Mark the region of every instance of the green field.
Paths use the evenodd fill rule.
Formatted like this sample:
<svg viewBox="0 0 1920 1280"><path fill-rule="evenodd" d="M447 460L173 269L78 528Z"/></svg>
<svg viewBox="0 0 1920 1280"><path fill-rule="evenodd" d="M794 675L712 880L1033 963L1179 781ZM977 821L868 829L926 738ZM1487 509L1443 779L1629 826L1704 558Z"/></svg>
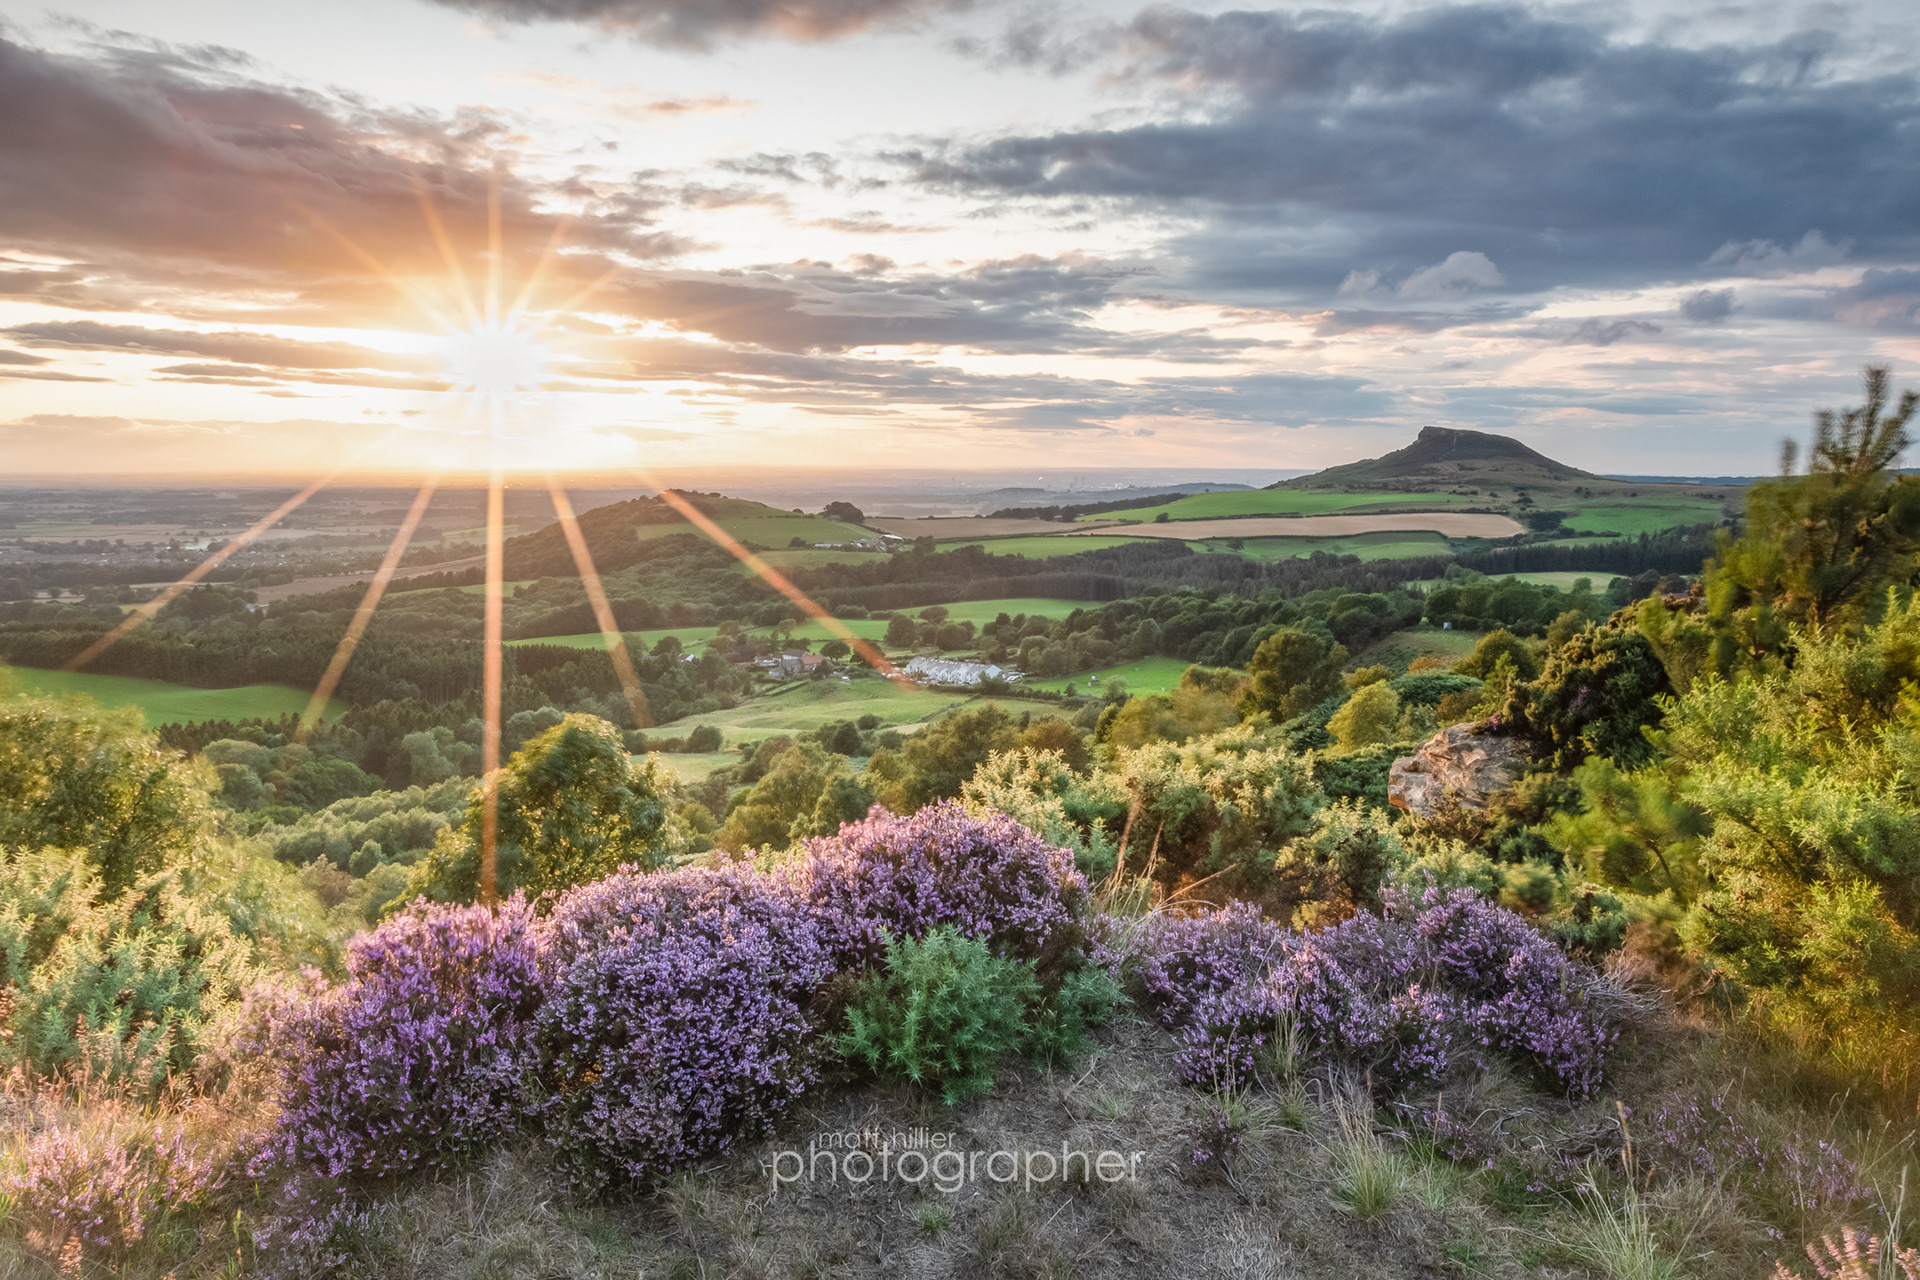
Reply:
<svg viewBox="0 0 1920 1280"><path fill-rule="evenodd" d="M1726 504L1701 498L1660 496L1644 498L1620 498L1586 502L1568 508L1566 523L1571 528L1590 533L1634 535L1656 532L1678 526L1719 522L1727 513Z"/></svg>
<svg viewBox="0 0 1920 1280"><path fill-rule="evenodd" d="M50 695L85 695L103 707L137 706L149 728L163 724L225 719L271 718L303 712L312 694L285 685L254 685L223 689L202 689L166 682L128 677L16 667L10 669L15 687L20 693ZM323 717L335 719L346 710L345 704L334 698Z"/></svg>
<svg viewBox="0 0 1920 1280"><path fill-rule="evenodd" d="M1080 608L1097 607L1090 602L1039 598L1017 598L962 602L945 606L952 621L973 621L977 627L996 619L1000 612L1061 618ZM690 650L715 638L717 626L652 629L625 633L629 647L644 647L650 650L663 637L678 636L683 647ZM550 637L528 638L508 642L512 644L544 644L586 649L604 649L604 640L599 632ZM888 623L877 619L843 620L843 625L858 638L877 642L884 636ZM795 639L823 641L837 634L820 621L810 618L792 632ZM923 606L901 611L917 617Z"/></svg>
<svg viewBox="0 0 1920 1280"><path fill-rule="evenodd" d="M775 549L757 553L762 561L774 568L782 570L810 568L831 564L859 564L872 563L886 556L886 552L832 549L828 548L788 548ZM751 574L755 571L744 562L736 562L735 571L744 574Z"/></svg>
<svg viewBox="0 0 1920 1280"><path fill-rule="evenodd" d="M1128 521L1151 522L1164 512L1171 520L1205 519L1263 515L1311 515L1330 514L1366 507L1391 507L1411 503L1435 509L1486 504L1485 497L1434 493L1347 493L1287 490L1253 490L1198 494L1160 505L1080 517L1084 521L1124 519Z"/></svg>
<svg viewBox="0 0 1920 1280"><path fill-rule="evenodd" d="M848 541L874 538L872 531L817 516L785 514L757 514L719 517L714 522L740 542L784 550L795 536L810 543ZM692 523L677 523L636 525L633 531L641 540L699 531Z"/></svg>
<svg viewBox="0 0 1920 1280"><path fill-rule="evenodd" d="M719 727L729 748L742 741L757 741L773 736L816 729L825 724L852 719L870 713L879 716L883 725L896 727L924 720L968 701L967 694L902 689L882 678L866 676L844 683L837 679L799 681L772 695L753 698L732 709L685 717L648 732L666 736L680 736L701 724Z"/></svg>
<svg viewBox="0 0 1920 1280"><path fill-rule="evenodd" d="M1450 541L1439 533L1394 531L1325 538L1264 537L1242 539L1242 548L1236 551L1226 539L1209 539L1188 544L1200 551L1237 555L1247 559L1264 562L1307 557L1318 551L1341 556L1352 555L1366 561L1451 555Z"/></svg>
<svg viewBox="0 0 1920 1280"><path fill-rule="evenodd" d="M1036 535L1003 538L944 541L937 544L937 550L945 552L969 546L979 546L992 555L1022 556L1031 559L1045 559L1139 543L1147 540L1133 537Z"/></svg>
<svg viewBox="0 0 1920 1280"><path fill-rule="evenodd" d="M1116 678L1122 680L1127 691L1137 694L1170 692L1177 687L1184 672L1192 664L1184 660L1155 655L1118 666L1069 676L1033 680L1028 682L1031 687L1060 693L1070 683L1082 694L1097 695Z"/></svg>
<svg viewBox="0 0 1920 1280"><path fill-rule="evenodd" d="M738 753L730 751L707 753L655 753L654 757L667 767L683 782L689 783L702 781L720 768L741 763L742 758Z"/></svg>

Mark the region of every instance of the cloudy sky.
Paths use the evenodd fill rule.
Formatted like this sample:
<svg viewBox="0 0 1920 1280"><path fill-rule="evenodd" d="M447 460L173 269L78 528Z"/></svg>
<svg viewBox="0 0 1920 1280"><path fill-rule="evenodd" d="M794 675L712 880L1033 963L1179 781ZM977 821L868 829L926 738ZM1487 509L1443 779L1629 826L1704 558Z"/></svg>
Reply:
<svg viewBox="0 0 1920 1280"><path fill-rule="evenodd" d="M1229 6L960 0L176 0L78 0L49 7L0 0L0 473L144 475L480 466L496 447L508 466L1067 468L1317 467L1383 452L1427 422L1506 432L1568 461L1607 472L1764 472L1816 407L1852 402L1863 362L1892 363L1903 385L1920 380L1920 35L1899 3Z"/></svg>

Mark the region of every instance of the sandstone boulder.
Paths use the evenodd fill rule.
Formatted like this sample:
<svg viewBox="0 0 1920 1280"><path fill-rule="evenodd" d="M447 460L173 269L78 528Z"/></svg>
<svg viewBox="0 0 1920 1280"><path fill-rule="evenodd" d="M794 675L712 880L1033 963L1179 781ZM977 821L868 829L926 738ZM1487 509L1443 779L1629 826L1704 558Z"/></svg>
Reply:
<svg viewBox="0 0 1920 1280"><path fill-rule="evenodd" d="M1520 740L1484 732L1480 724L1468 723L1443 729L1421 745L1413 755L1393 760L1388 777L1388 803L1422 818L1435 816L1449 795L1463 808L1484 811L1492 797L1514 785L1531 758Z"/></svg>

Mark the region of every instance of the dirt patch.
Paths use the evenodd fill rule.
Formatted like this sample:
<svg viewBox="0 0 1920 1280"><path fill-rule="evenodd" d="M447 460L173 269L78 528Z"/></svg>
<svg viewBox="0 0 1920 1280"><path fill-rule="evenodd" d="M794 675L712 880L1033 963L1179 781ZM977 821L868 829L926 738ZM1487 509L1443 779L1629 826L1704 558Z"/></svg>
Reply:
<svg viewBox="0 0 1920 1280"><path fill-rule="evenodd" d="M1379 532L1434 531L1449 537L1504 538L1524 532L1523 525L1504 515L1450 512L1394 513L1292 517L1245 517L1130 525L1124 529L1128 536L1156 537L1190 541L1214 538L1286 536L1307 537L1337 537ZM1078 527L1064 536L1075 536L1084 531Z"/></svg>
<svg viewBox="0 0 1920 1280"><path fill-rule="evenodd" d="M940 539L1056 534L1111 528L1117 521L1076 523L1070 526L1058 521L1021 518L970 517L903 519L874 518L866 522L868 527L909 539L930 536Z"/></svg>

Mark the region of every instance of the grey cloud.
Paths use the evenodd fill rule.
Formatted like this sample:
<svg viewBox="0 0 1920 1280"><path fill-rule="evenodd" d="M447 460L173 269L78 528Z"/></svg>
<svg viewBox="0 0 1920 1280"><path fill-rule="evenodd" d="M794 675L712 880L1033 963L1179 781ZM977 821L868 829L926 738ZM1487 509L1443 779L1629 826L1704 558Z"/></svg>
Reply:
<svg viewBox="0 0 1920 1280"><path fill-rule="evenodd" d="M1647 339L1663 331L1658 323L1629 319L1606 321L1596 318L1588 318L1575 327L1562 341L1567 344L1585 344L1599 346L1608 346L1618 342Z"/></svg>
<svg viewBox="0 0 1920 1280"><path fill-rule="evenodd" d="M1701 290L1691 295L1683 301L1679 309L1681 317L1689 321L1702 324L1715 323L1728 317L1734 309L1734 290L1730 288L1719 290Z"/></svg>
<svg viewBox="0 0 1920 1280"><path fill-rule="evenodd" d="M825 41L872 27L920 20L937 13L967 7L968 0L433 0L447 7L512 23L571 22L619 31L646 42L671 47L704 49L725 38L769 36L801 41Z"/></svg>
<svg viewBox="0 0 1920 1280"><path fill-rule="evenodd" d="M1826 39L1816 34L1768 45L1695 48L1617 41L1604 28L1518 6L1451 6L1385 19L1320 11L1201 14L1152 9L1126 29L1130 50L1114 77L1129 83L1155 79L1186 101L1156 124L930 144L897 156L920 184L937 189L1064 200L1100 198L1155 211L1176 208L1208 218L1208 226L1169 247L1190 261L1196 285L1324 299L1357 269L1399 279L1468 246L1491 259L1514 291L1801 268L1839 253L1881 264L1920 257L1920 227L1912 216L1920 157L1920 93L1911 74L1863 78L1830 65Z"/></svg>
<svg viewBox="0 0 1920 1280"><path fill-rule="evenodd" d="M380 351L343 342L307 342L248 332L201 333L72 320L20 324L0 331L22 345L46 348L125 352L167 356L203 356L242 364L271 365L279 369L322 370L375 369L402 372L433 372L440 363L431 357Z"/></svg>
<svg viewBox="0 0 1920 1280"><path fill-rule="evenodd" d="M357 251L393 268L442 271L418 203L424 190L457 241L483 244L493 148L500 140L500 124L483 116L443 118L416 112L379 112L349 101L242 78L229 60L206 52L123 46L90 58L63 57L0 38L0 233L13 246L88 260L125 277L206 283L209 263L238 277L225 283L306 289L321 279L338 288L345 282L385 304L391 292L356 256ZM568 242L577 249L612 248L648 257L674 248L645 230L646 209L608 205L573 223ZM545 191L509 171L497 175L503 232L510 250L531 259L546 246L557 220L537 208ZM46 273L6 273L15 286L35 293L59 281ZM562 264L566 271L604 271L605 260L587 252Z"/></svg>
<svg viewBox="0 0 1920 1280"><path fill-rule="evenodd" d="M34 366L49 363L49 358L36 356L23 352L5 349L0 349L0 365Z"/></svg>

